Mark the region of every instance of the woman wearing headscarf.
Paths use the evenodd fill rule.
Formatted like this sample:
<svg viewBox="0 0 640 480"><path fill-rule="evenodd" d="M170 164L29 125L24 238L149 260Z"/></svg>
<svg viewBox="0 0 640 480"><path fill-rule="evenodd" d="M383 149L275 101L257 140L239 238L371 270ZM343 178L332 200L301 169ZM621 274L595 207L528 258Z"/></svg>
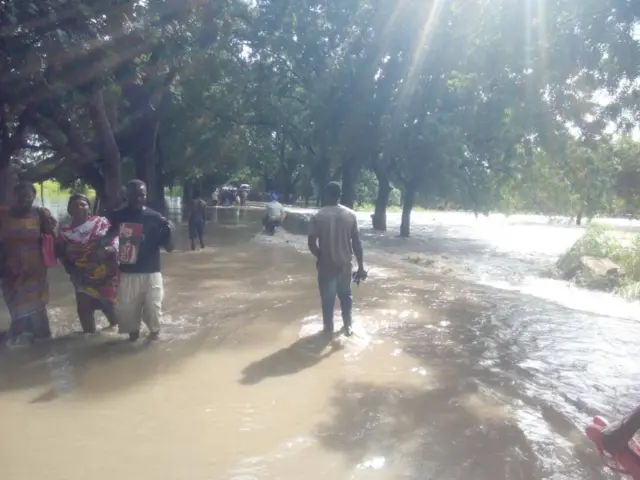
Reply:
<svg viewBox="0 0 640 480"><path fill-rule="evenodd" d="M70 225L61 227L57 240L57 254L70 277L76 292L77 313L84 333L92 333L96 332L95 311L99 310L104 313L111 327L116 326L115 306L117 301L118 263L118 236L113 237L104 249L99 247L110 227L109 221L104 217L90 215L91 209L90 200L84 194L75 193L70 197L67 210L72 219Z"/></svg>
<svg viewBox="0 0 640 480"><path fill-rule="evenodd" d="M46 308L49 298L47 270L42 248L43 235L53 235L56 222L47 209L35 207L36 189L32 183L23 182L15 185L13 204L9 207L1 207L0 212L0 286L11 317L11 325L9 335L9 345L17 345L28 344L36 338L47 338L51 336L49 321Z"/></svg>

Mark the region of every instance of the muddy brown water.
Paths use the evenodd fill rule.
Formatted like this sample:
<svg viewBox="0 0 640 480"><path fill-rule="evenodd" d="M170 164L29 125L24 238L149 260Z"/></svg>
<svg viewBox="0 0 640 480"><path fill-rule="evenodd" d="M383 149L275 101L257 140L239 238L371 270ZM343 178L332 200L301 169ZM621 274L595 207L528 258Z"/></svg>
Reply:
<svg viewBox="0 0 640 480"><path fill-rule="evenodd" d="M603 370L602 358L611 359L621 344L617 337L595 351L592 346L621 325L597 327L570 322L563 327L550 318L562 314L539 301L429 274L420 268L391 261L381 252L369 251L370 279L354 290L356 335L327 341L316 335L321 327L313 260L289 244L294 240L261 242L258 212L219 209L208 229L205 251L186 252L186 239L180 239L181 250L163 256L166 293L163 333L160 342L131 344L115 333L78 334L71 288L61 271L52 271L51 316L56 338L25 350L0 350L0 461L2 477L12 480L137 479L141 480L372 479L607 479L580 429L598 403L581 400L582 394L599 383L586 374L592 363ZM522 324L522 313L538 309L538 322ZM632 381L620 379L613 384L623 391ZM639 328L629 323L627 333L638 338ZM610 398L610 384L602 398Z"/></svg>

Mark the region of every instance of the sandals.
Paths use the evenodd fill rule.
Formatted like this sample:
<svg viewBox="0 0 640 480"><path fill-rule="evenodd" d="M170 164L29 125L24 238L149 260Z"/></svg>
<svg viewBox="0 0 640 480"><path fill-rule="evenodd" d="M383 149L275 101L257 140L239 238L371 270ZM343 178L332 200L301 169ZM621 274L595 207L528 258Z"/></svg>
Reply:
<svg viewBox="0 0 640 480"><path fill-rule="evenodd" d="M633 438L629 443L629 448L623 449L619 452L613 455L604 450L603 441L604 437L602 431L608 424L603 418L596 416L592 424L586 428L586 434L595 444L606 466L613 471L632 477L635 480L640 480L640 444Z"/></svg>

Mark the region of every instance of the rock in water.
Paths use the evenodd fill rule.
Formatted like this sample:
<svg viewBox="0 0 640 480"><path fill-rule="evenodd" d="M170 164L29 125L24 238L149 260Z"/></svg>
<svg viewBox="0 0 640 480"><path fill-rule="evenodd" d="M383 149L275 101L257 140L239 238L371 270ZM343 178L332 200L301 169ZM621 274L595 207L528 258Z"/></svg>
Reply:
<svg viewBox="0 0 640 480"><path fill-rule="evenodd" d="M618 264L607 258L600 258L588 256L582 256L579 260L579 269L574 276L577 283L587 288L601 290L609 291L619 287L622 277L624 277L624 270Z"/></svg>

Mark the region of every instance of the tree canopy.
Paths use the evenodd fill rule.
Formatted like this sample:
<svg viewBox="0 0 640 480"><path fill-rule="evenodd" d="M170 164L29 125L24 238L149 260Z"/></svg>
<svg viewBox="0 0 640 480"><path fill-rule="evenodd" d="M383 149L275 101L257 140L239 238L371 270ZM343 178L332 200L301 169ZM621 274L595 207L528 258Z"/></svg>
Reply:
<svg viewBox="0 0 640 480"><path fill-rule="evenodd" d="M639 114L640 3L632 0L254 0L25 0L18 2L0 1L0 179L0 197L6 201L8 184L16 175L36 181L53 178L67 185L80 181L94 188L104 209L118 204L123 179L135 176L148 183L150 202L162 208L165 187L195 185L209 191L232 179L251 181L258 188L277 192L287 199L321 200L322 187L332 178L342 181L344 205L375 202L374 228L386 229L385 212L396 188L402 193L403 210L402 235L408 235L413 204L453 206L476 211L517 210L591 217L600 213L637 212L640 207L640 145L633 139Z"/></svg>

